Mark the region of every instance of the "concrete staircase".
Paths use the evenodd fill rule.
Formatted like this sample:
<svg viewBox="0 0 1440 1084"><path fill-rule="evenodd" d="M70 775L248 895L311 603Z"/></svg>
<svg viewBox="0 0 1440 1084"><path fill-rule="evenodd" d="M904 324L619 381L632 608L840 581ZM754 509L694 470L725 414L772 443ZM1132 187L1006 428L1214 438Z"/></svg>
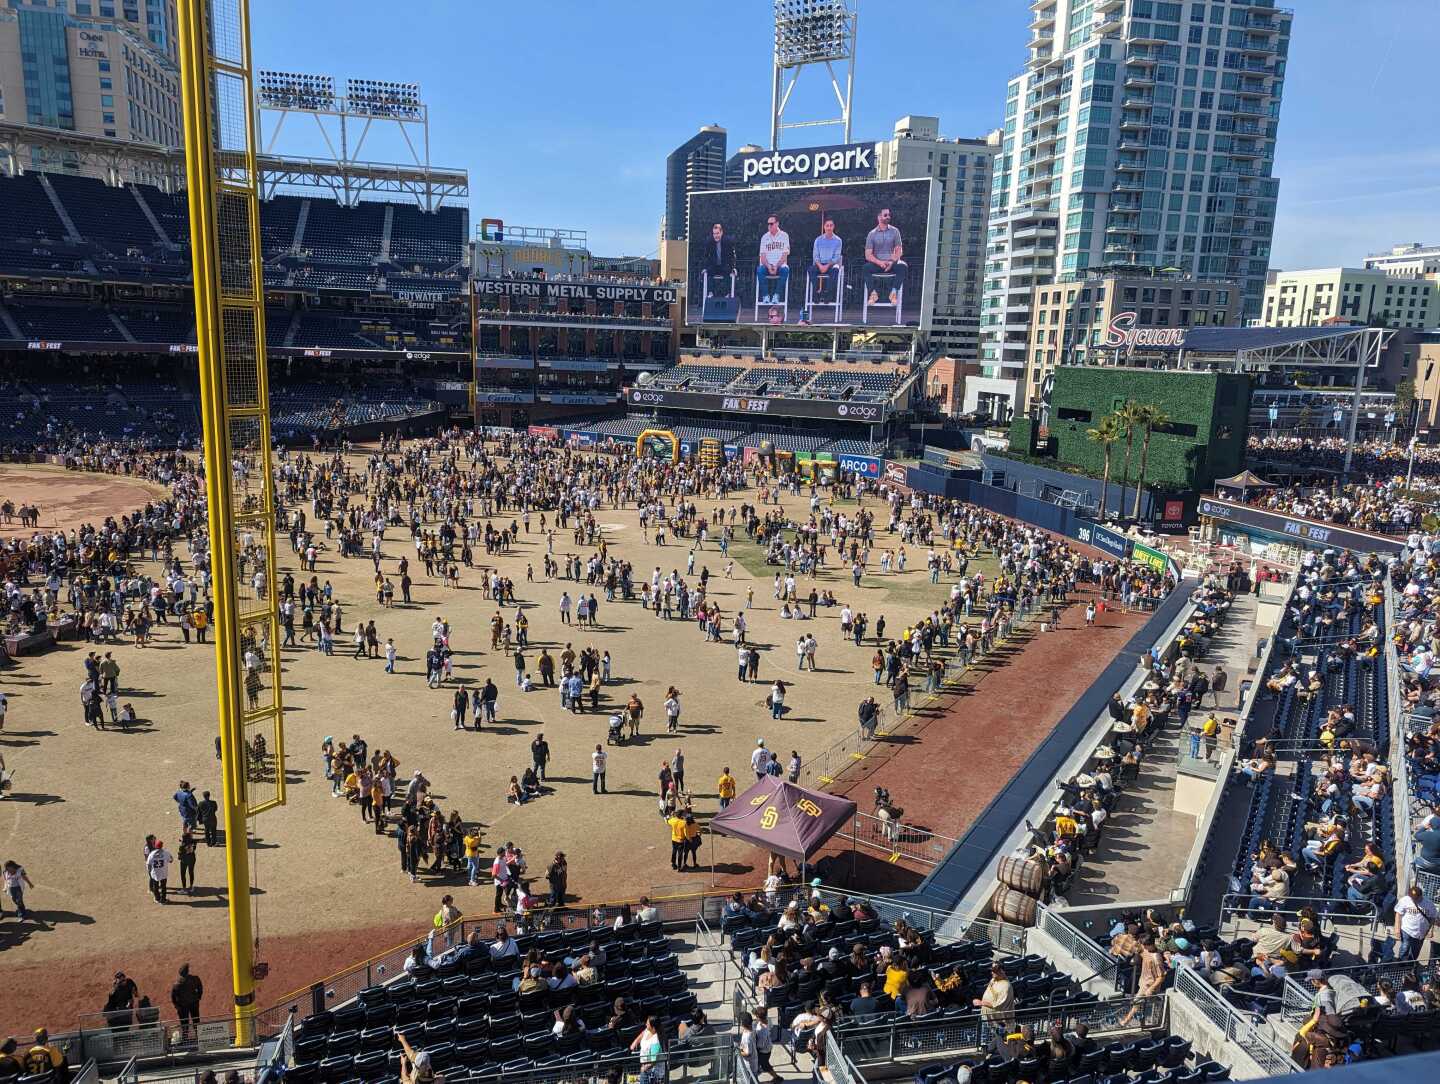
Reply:
<svg viewBox="0 0 1440 1084"><path fill-rule="evenodd" d="M384 218L378 260L382 263L388 262L391 257L391 245L394 211L394 205L386 204L384 212Z"/></svg>
<svg viewBox="0 0 1440 1084"><path fill-rule="evenodd" d="M134 197L141 210L162 243L168 248L173 250L179 248L178 243L168 236L162 225L144 198L138 187L133 184L126 186Z"/></svg>
<svg viewBox="0 0 1440 1084"><path fill-rule="evenodd" d="M26 339L27 337L19 327L6 307L0 303L0 324L6 331L9 338L16 340Z"/></svg>
<svg viewBox="0 0 1440 1084"><path fill-rule="evenodd" d="M78 231L45 172L36 172L37 176L41 185L67 232L67 239L72 243L79 243L83 241L83 237Z"/></svg>
<svg viewBox="0 0 1440 1084"><path fill-rule="evenodd" d="M297 218L291 246L292 250L297 252L301 249L305 230L311 206L309 199L302 201Z"/></svg>
<svg viewBox="0 0 1440 1084"><path fill-rule="evenodd" d="M111 311L107 314L111 323L121 334L125 341L132 343L136 343L138 341L121 319L115 312Z"/></svg>

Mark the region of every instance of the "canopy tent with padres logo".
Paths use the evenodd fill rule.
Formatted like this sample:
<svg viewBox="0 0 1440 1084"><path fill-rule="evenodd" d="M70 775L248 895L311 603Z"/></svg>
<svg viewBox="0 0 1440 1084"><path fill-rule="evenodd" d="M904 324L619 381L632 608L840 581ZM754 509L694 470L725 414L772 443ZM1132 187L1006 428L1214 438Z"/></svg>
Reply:
<svg viewBox="0 0 1440 1084"><path fill-rule="evenodd" d="M709 822L711 832L743 840L805 865L820 851L836 832L853 820L857 807L851 800L800 786L780 777L765 777L739 795Z"/></svg>

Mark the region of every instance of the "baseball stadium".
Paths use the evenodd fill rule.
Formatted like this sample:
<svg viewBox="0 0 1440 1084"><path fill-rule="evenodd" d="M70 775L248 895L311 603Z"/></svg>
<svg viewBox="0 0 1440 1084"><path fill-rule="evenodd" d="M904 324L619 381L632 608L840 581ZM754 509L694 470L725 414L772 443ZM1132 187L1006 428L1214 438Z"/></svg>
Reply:
<svg viewBox="0 0 1440 1084"><path fill-rule="evenodd" d="M253 59L248 0L177 0L48 6L19 0L0 11L0 54L10 39L171 83L175 110L128 137L0 116L0 555L7 604L0 652L1 1084L563 1082L1041 1084L1203 1084L1304 1072L1423 1073L1440 1028L1436 845L1432 537L1256 502L1264 479L1199 477L1171 419L1133 422L1133 450L1105 444L1098 507L1038 478L1046 439L1064 453L1080 408L1060 374L1055 421L1022 421L1031 456L988 455L996 434L941 416L960 368L931 334L943 200L930 181L854 176L864 153L825 153L849 174L696 186L688 254L672 263L595 254L585 231L473 215L469 173L430 163L430 102L418 84L269 70ZM858 32L853 0L775 0L773 149L795 74L828 68L846 113ZM1238 366L1215 395L1240 420L1225 454L1242 459L1251 379ZM1258 0L1226 0L1256 37L1289 33L1290 14ZM365 160L361 133L389 126L418 153L409 165ZM1135 515L1105 514L1121 450ZM320 132L304 156L276 150L285 120ZM1099 18L1193 5L1095 3ZM1186 524L1156 533L1180 484Z"/></svg>

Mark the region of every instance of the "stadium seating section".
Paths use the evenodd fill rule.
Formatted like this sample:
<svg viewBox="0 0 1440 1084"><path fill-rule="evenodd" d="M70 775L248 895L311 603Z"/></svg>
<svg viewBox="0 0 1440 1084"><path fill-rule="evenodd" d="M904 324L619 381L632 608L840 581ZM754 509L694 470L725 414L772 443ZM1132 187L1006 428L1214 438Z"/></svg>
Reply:
<svg viewBox="0 0 1440 1084"><path fill-rule="evenodd" d="M815 369L811 368L714 364L691 357L654 375L652 383L656 387L698 392L739 391L791 398L884 402L900 387L908 371L882 359L859 362L852 360L842 368Z"/></svg>
<svg viewBox="0 0 1440 1084"><path fill-rule="evenodd" d="M66 174L29 174L0 180L0 204L8 212L0 222L0 274L60 274L100 281L187 280L190 273L188 206L184 193L171 194L144 183L113 187L95 179ZM468 210L448 206L429 214L412 205L364 201L347 209L328 199L279 195L262 203L260 231L267 286L305 289L381 291L391 287L464 293Z"/></svg>
<svg viewBox="0 0 1440 1084"><path fill-rule="evenodd" d="M599 1061L622 1070L638 1068L638 1059L628 1051L641 1023L616 1031L606 1027L616 998L625 998L642 1021L646 1015L658 1016L673 1039L679 1021L695 1010L696 999L658 921L608 928L553 932L515 937L519 954L493 959L484 949L458 962L419 968L407 977L361 990L355 1002L306 1018L294 1038L295 1064L285 1075L294 1084L316 1084L327 1081L390 1081L398 1078L400 1050L395 1031L403 1033L414 1048L427 1051L435 1069L449 1078L506 1075ZM516 992L522 959L532 946L556 957L585 950L592 940L600 941L608 957L602 983L522 994ZM557 1009L575 1006L586 1029L566 1037L553 1034Z"/></svg>

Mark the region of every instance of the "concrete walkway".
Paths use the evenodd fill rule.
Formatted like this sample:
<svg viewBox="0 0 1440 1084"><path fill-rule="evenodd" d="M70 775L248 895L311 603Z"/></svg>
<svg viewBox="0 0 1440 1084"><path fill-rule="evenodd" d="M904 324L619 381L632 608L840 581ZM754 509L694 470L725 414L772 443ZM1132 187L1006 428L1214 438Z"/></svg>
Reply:
<svg viewBox="0 0 1440 1084"><path fill-rule="evenodd" d="M1078 871L1065 900L1072 907L1166 899L1178 887L1200 827L1195 816L1175 811L1176 770L1183 736L1178 720L1173 720L1153 741L1136 781L1126 788L1104 830L1099 848ZM1257 640L1255 596L1246 593L1236 599L1224 626L1214 640L1201 666L1212 677L1217 666L1225 668L1228 678L1226 691L1218 696L1206 695L1204 709L1216 706L1223 717L1237 715L1248 662L1254 655ZM1242 823L1246 804L1237 792L1218 812L1222 821L1233 812L1229 806L1239 806Z"/></svg>

